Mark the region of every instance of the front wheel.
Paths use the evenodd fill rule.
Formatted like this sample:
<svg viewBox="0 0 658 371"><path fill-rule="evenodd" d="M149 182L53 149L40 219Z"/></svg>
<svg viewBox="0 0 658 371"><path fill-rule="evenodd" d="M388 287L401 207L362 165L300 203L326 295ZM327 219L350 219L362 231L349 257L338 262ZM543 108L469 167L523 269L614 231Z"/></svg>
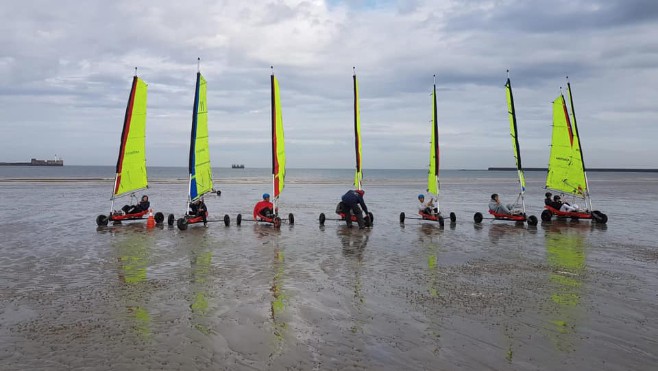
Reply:
<svg viewBox="0 0 658 371"><path fill-rule="evenodd" d="M325 214L324 213L320 213L319 218L319 223L322 227L324 225L326 218Z"/></svg>
<svg viewBox="0 0 658 371"><path fill-rule="evenodd" d="M230 218L228 214L225 214L223 219L225 226L229 226L230 224Z"/></svg>
<svg viewBox="0 0 658 371"><path fill-rule="evenodd" d="M544 210L543 210L540 216L542 221L547 222L551 221L552 217L552 212L546 209Z"/></svg>
<svg viewBox="0 0 658 371"><path fill-rule="evenodd" d="M169 226L173 226L175 223L175 218L174 214L169 214L167 218L167 223Z"/></svg>
<svg viewBox="0 0 658 371"><path fill-rule="evenodd" d="M179 229L180 230L186 230L188 226L187 220L184 218L179 218L177 221L177 226Z"/></svg>
<svg viewBox="0 0 658 371"><path fill-rule="evenodd" d="M478 212L477 211L474 215L474 222L477 224L481 223L483 219L483 217L482 213Z"/></svg>
<svg viewBox="0 0 658 371"><path fill-rule="evenodd" d="M294 217L293 213L289 213L288 218L289 223L292 225L294 225Z"/></svg>
<svg viewBox="0 0 658 371"><path fill-rule="evenodd" d="M241 225L242 219L242 215L240 214L238 214L236 218L236 225L239 226Z"/></svg>
<svg viewBox="0 0 658 371"><path fill-rule="evenodd" d="M444 227L445 222L443 217L440 214L437 218L438 222L440 226L440 227Z"/></svg>
<svg viewBox="0 0 658 371"><path fill-rule="evenodd" d="M154 219L157 224L159 224L163 223L164 219L164 214L161 212L156 212L154 216Z"/></svg>
<svg viewBox="0 0 658 371"><path fill-rule="evenodd" d="M281 220L280 217L275 217L273 221L273 224L274 228L280 228L281 224Z"/></svg>
<svg viewBox="0 0 658 371"><path fill-rule="evenodd" d="M451 223L455 223L456 221L456 214L454 212L450 212L449 218L450 216L450 221Z"/></svg>
<svg viewBox="0 0 658 371"><path fill-rule="evenodd" d="M403 212L401 212L399 218L400 224L404 224L405 217L405 213Z"/></svg>
<svg viewBox="0 0 658 371"><path fill-rule="evenodd" d="M599 211L595 210L596 211L592 211L592 217L597 223L606 224L608 220L608 219L607 215Z"/></svg>
<svg viewBox="0 0 658 371"><path fill-rule="evenodd" d="M107 226L109 221L108 217L104 215L98 215L96 219L96 222L98 226Z"/></svg>
<svg viewBox="0 0 658 371"><path fill-rule="evenodd" d="M529 226L536 226L538 224L538 220L536 216L532 215L531 215L527 218L527 222Z"/></svg>
<svg viewBox="0 0 658 371"><path fill-rule="evenodd" d="M372 212L368 212L369 224L369 226L373 226L374 224L374 216Z"/></svg>

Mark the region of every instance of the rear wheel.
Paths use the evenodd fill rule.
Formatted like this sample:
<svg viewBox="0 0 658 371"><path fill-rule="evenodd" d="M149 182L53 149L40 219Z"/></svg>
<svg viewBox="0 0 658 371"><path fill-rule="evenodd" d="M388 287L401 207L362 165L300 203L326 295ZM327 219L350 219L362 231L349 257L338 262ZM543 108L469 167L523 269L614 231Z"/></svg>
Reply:
<svg viewBox="0 0 658 371"><path fill-rule="evenodd" d="M477 224L481 223L483 219L483 217L482 213L478 212L477 211L474 215L474 222Z"/></svg>
<svg viewBox="0 0 658 371"><path fill-rule="evenodd" d="M96 222L98 226L107 226L109 221L108 217L104 215L98 215L96 219Z"/></svg>
<svg viewBox="0 0 658 371"><path fill-rule="evenodd" d="M319 223L321 226L324 225L326 218L325 214L324 213L320 213L319 218Z"/></svg>
<svg viewBox="0 0 658 371"><path fill-rule="evenodd" d="M292 225L294 225L294 217L293 213L289 213L288 218L289 223Z"/></svg>
<svg viewBox="0 0 658 371"><path fill-rule="evenodd" d="M445 223L444 218L440 215L438 215L437 219L440 226L443 227Z"/></svg>
<svg viewBox="0 0 658 371"><path fill-rule="evenodd" d="M450 212L449 218L450 216L450 221L451 223L455 223L456 221L456 214L454 212Z"/></svg>
<svg viewBox="0 0 658 371"><path fill-rule="evenodd" d="M400 224L404 224L405 217L405 213L403 212L401 212L399 217L400 223Z"/></svg>
<svg viewBox="0 0 658 371"><path fill-rule="evenodd" d="M225 226L229 226L230 224L230 218L228 214L225 214L223 219Z"/></svg>
<svg viewBox="0 0 658 371"><path fill-rule="evenodd" d="M280 228L281 224L281 220L280 217L275 217L273 221L273 224L275 228Z"/></svg>
<svg viewBox="0 0 658 371"><path fill-rule="evenodd" d="M592 212L592 217L597 223L606 224L608 220L608 219L607 215L597 210L593 211Z"/></svg>
<svg viewBox="0 0 658 371"><path fill-rule="evenodd" d="M538 220L536 216L532 215L531 215L527 218L527 222L529 226L536 226L538 224Z"/></svg>
<svg viewBox="0 0 658 371"><path fill-rule="evenodd" d="M543 210L540 216L542 221L547 222L551 221L552 217L552 212L546 209L544 210Z"/></svg>
<svg viewBox="0 0 658 371"><path fill-rule="evenodd" d="M177 227L181 230L186 230L188 226L187 220L184 218L179 218L177 221Z"/></svg>
<svg viewBox="0 0 658 371"><path fill-rule="evenodd" d="M175 223L175 218L174 214L169 214L167 218L167 223L169 226L173 226Z"/></svg>
<svg viewBox="0 0 658 371"><path fill-rule="evenodd" d="M221 190L217 190L216 192L217 196L221 196Z"/></svg>
<svg viewBox="0 0 658 371"><path fill-rule="evenodd" d="M161 212L156 212L154 216L154 219L157 224L159 224L163 223L164 219L164 214Z"/></svg>
<svg viewBox="0 0 658 371"><path fill-rule="evenodd" d="M237 227L238 226L242 225L241 224L242 219L242 215L240 214L238 214L236 220Z"/></svg>

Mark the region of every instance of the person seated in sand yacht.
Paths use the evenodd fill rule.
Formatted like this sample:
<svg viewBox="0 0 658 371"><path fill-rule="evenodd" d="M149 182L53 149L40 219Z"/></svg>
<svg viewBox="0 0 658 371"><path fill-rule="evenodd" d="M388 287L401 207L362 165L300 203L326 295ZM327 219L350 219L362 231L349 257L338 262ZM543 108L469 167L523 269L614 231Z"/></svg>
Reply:
<svg viewBox="0 0 658 371"><path fill-rule="evenodd" d="M434 204L434 198L430 198L430 200L426 202L425 201L425 197L423 194L419 194L418 197L419 204L418 205L419 212L422 213L431 215L434 214L438 214L438 209Z"/></svg>
<svg viewBox="0 0 658 371"><path fill-rule="evenodd" d="M505 205L500 202L499 195L494 193L491 197L489 204L489 209L497 214L517 215L521 213L513 207L516 205L510 204Z"/></svg>
<svg viewBox="0 0 658 371"><path fill-rule="evenodd" d="M267 192L262 195L262 200L257 203L254 207L253 212L253 217L255 221L261 218L272 218L274 215L274 211L272 202L270 202L270 196Z"/></svg>
<svg viewBox="0 0 658 371"><path fill-rule="evenodd" d="M550 192L546 192L544 202L546 206L551 206L553 202L552 198L552 193Z"/></svg>
<svg viewBox="0 0 658 371"><path fill-rule="evenodd" d="M134 205L127 205L123 206L121 210L122 210L124 214L133 214L138 213L149 210L150 204L149 199L147 195L143 195L140 202L138 204Z"/></svg>
<svg viewBox="0 0 658 371"><path fill-rule="evenodd" d="M194 201L189 204L190 210L188 214L191 216L195 216L196 217L201 216L204 226L208 225L207 224L207 214L208 210L203 197L200 197L200 198Z"/></svg>
<svg viewBox="0 0 658 371"><path fill-rule="evenodd" d="M575 212L579 211L579 208L577 204L571 205L567 202L563 202L562 203L561 198L558 194L553 197L553 203L551 206L556 209L563 212Z"/></svg>

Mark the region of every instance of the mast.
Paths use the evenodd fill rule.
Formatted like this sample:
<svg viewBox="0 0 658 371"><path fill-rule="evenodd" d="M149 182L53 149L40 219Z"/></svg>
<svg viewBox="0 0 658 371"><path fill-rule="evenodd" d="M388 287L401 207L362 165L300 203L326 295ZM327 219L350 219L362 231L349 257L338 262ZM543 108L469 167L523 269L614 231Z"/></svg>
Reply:
<svg viewBox="0 0 658 371"><path fill-rule="evenodd" d="M276 119L277 115L276 104L276 92L275 85L276 83L273 68L271 65L271 131L272 171L272 191L273 211L276 216L278 214L277 203L278 199L278 195L276 191L276 166L277 168L276 159Z"/></svg>
<svg viewBox="0 0 658 371"><path fill-rule="evenodd" d="M507 70L507 80L505 85L506 87L509 121L510 119L510 132L512 139L514 151L514 155L516 160L517 172L521 189L519 196L522 203L523 211L525 214L525 204L524 199L525 185L525 179L522 164L518 134L518 129L512 90L511 83L509 76L509 70Z"/></svg>
<svg viewBox="0 0 658 371"><path fill-rule="evenodd" d="M198 71L196 75L195 94L190 139L189 166L190 182L189 181L188 203L195 200L213 190L212 170L209 151L208 132L207 101L207 90L206 81L200 72L199 66L200 62L200 57L198 60Z"/></svg>
<svg viewBox="0 0 658 371"><path fill-rule="evenodd" d="M586 184L585 194L587 201L586 201L589 205L589 210L593 210L591 199L589 192L589 186L584 159L583 148L580 139L577 122L570 84L568 77L566 75L567 85L567 91L569 98L572 113L574 130L578 141L578 145L580 152L580 157L582 164L583 172L585 179L585 186Z"/></svg>
<svg viewBox="0 0 658 371"><path fill-rule="evenodd" d="M355 174L354 185L358 190L362 190L362 180L361 145L360 115L359 102L358 88L358 84L356 75L355 71L355 67L353 67L353 79L354 101L353 108L354 106L354 123L355 145L356 169Z"/></svg>

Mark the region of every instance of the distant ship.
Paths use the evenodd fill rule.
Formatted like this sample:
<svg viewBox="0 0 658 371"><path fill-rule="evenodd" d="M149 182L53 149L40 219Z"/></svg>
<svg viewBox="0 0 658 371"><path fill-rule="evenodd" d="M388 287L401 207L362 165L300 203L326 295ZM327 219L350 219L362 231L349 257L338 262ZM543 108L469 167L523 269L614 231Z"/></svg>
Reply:
<svg viewBox="0 0 658 371"><path fill-rule="evenodd" d="M54 160L43 160L32 158L30 162L0 162L0 166L63 166L64 164L62 159L55 158Z"/></svg>
<svg viewBox="0 0 658 371"><path fill-rule="evenodd" d="M232 164L232 169L244 169L244 164Z"/></svg>

